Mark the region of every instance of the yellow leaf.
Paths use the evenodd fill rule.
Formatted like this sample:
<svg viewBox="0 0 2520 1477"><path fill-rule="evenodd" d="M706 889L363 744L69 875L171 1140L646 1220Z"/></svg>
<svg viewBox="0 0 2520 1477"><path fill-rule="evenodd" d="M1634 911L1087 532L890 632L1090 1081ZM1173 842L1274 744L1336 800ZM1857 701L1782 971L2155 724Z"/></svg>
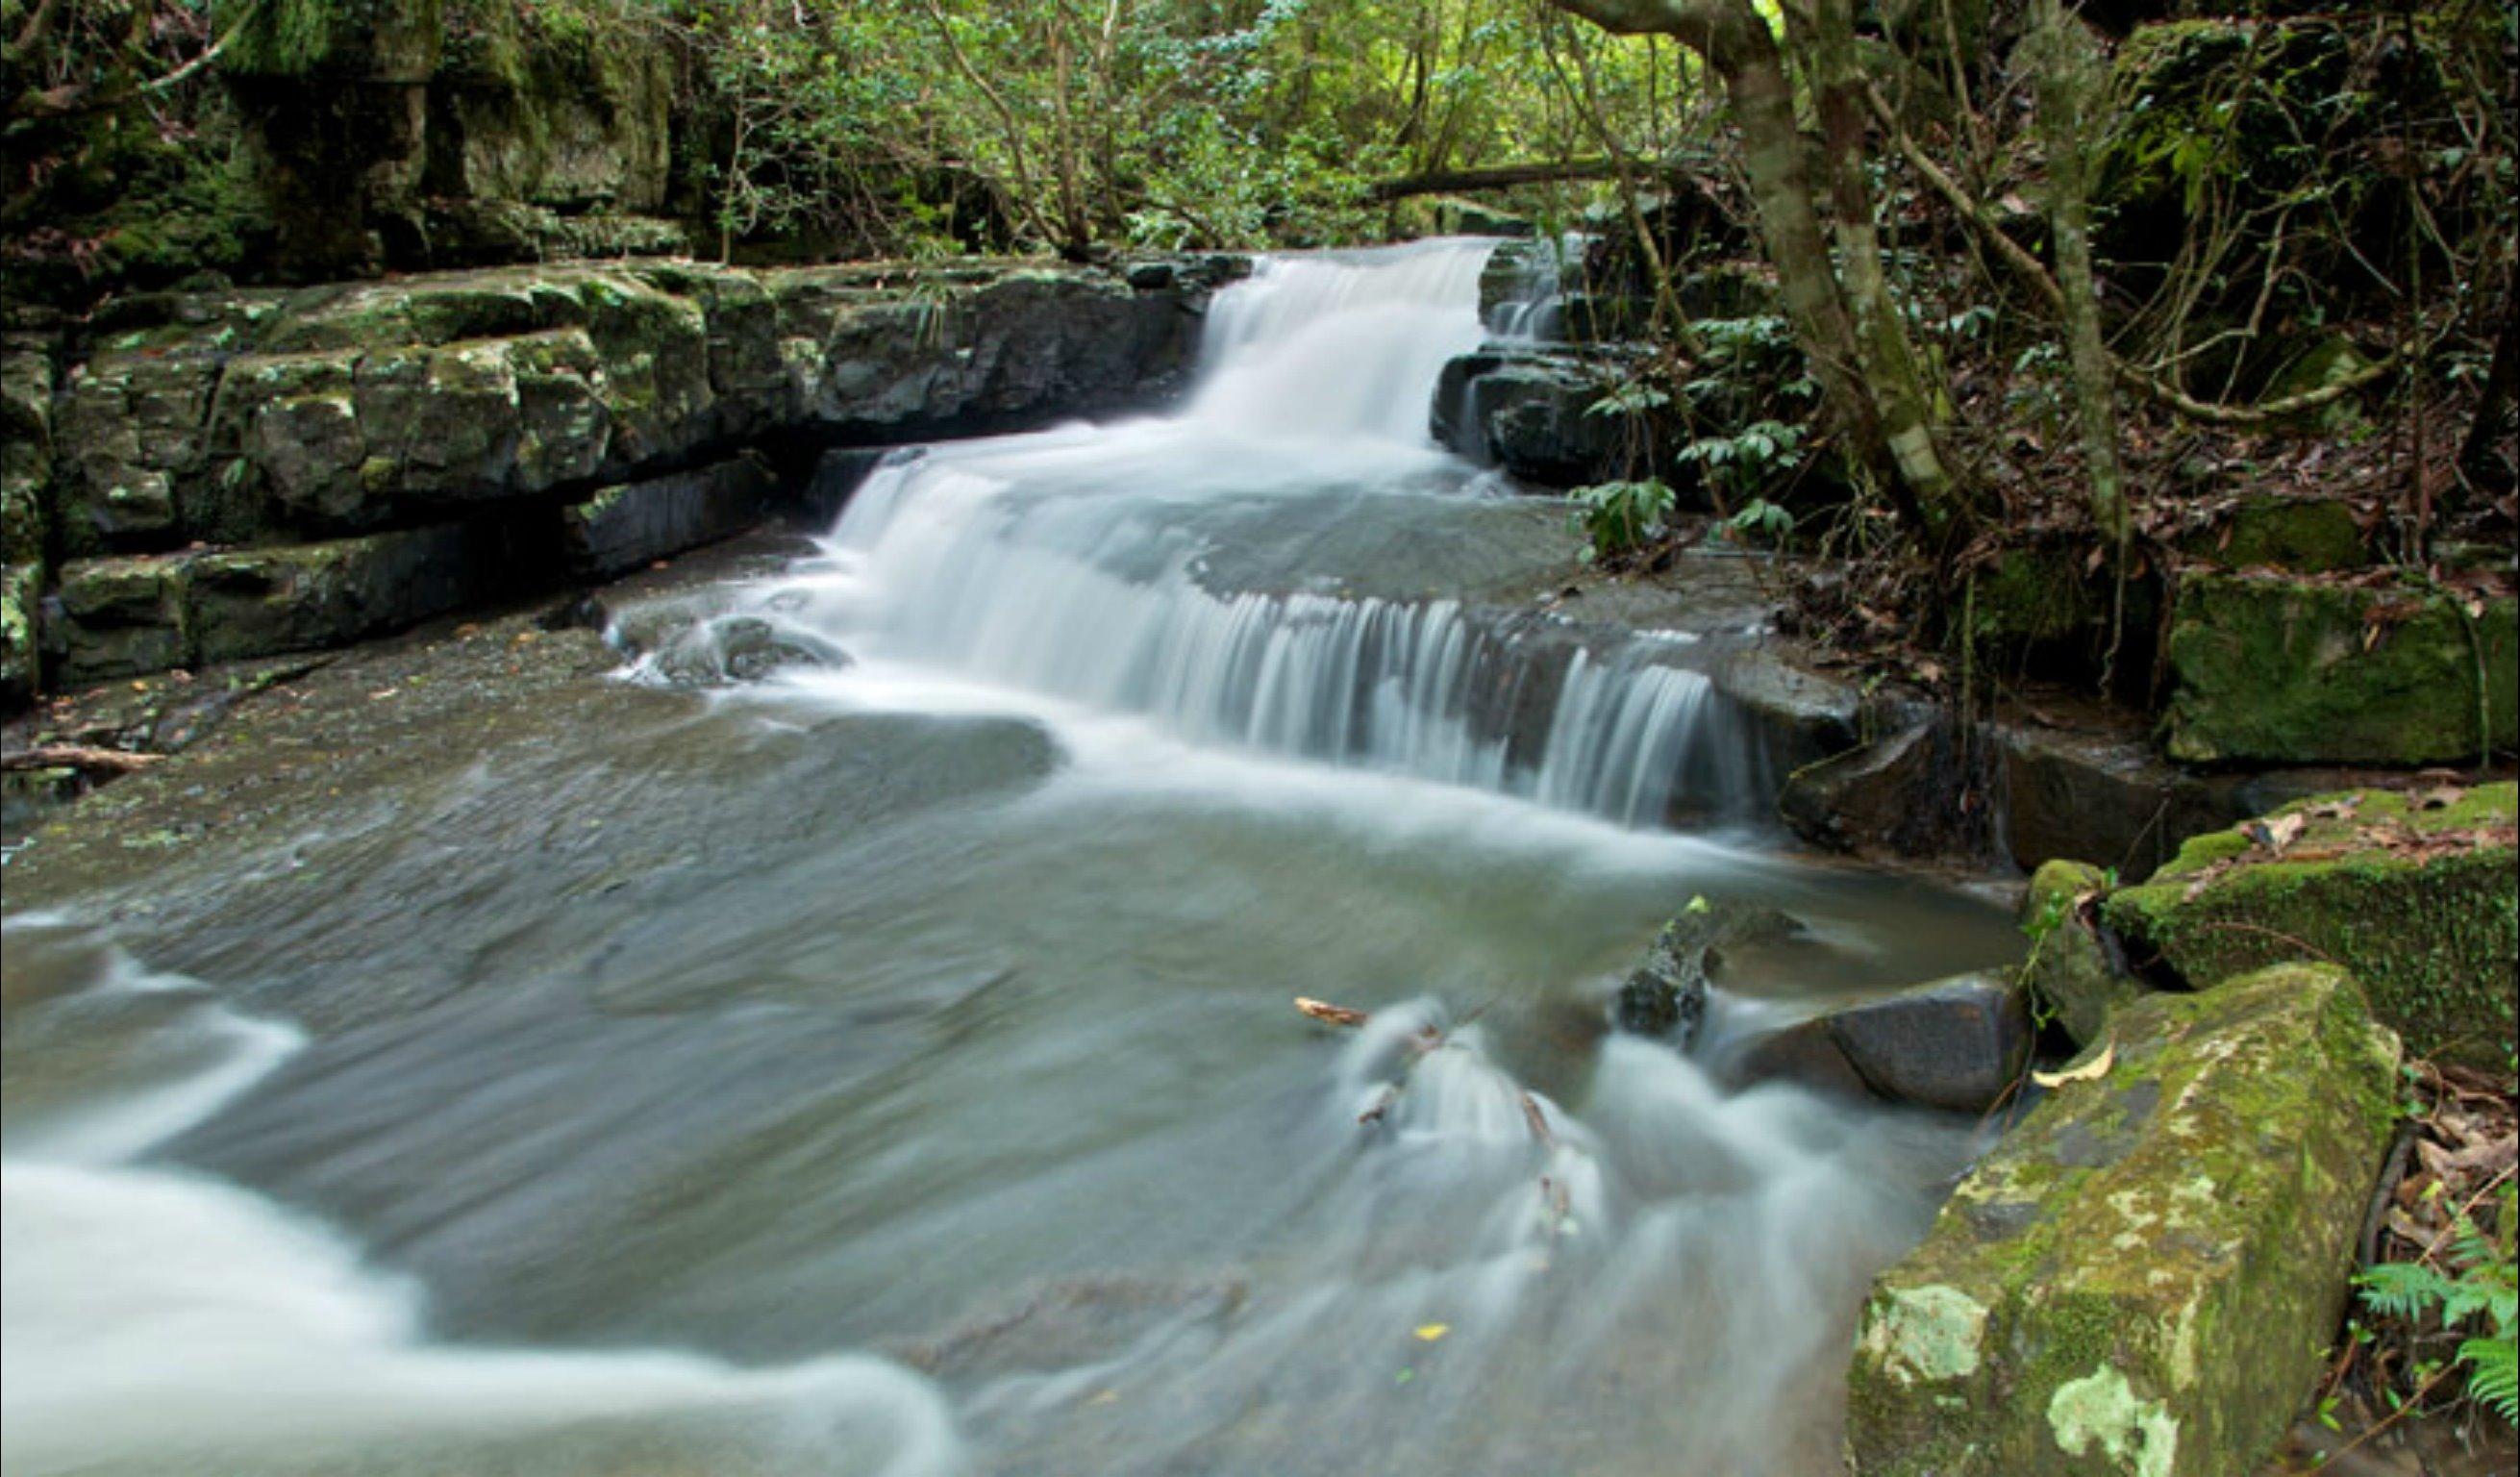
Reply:
<svg viewBox="0 0 2520 1477"><path fill-rule="evenodd" d="M2104 1046L2094 1058L2084 1066L2064 1069L2054 1073L2033 1072L2033 1081L2040 1086L2052 1089L2071 1082L2094 1080L2104 1075L2113 1064L2114 1048L2112 1043Z"/></svg>
<svg viewBox="0 0 2520 1477"><path fill-rule="evenodd" d="M1415 1337L1421 1341L1432 1343L1445 1337L1451 1331L1449 1323L1439 1322L1432 1322L1416 1327L1414 1331Z"/></svg>

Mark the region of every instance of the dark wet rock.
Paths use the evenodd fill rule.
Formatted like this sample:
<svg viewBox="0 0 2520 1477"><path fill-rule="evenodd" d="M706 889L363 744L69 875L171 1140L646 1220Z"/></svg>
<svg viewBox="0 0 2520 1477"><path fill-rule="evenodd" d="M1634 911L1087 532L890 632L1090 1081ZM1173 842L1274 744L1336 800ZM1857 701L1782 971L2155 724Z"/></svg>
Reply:
<svg viewBox="0 0 2520 1477"><path fill-rule="evenodd" d="M1620 1028L1633 1033L1672 1038L1685 1048L1704 1017L1709 981L1722 972L1724 950L1784 941L1801 931L1802 925L1788 915L1770 906L1698 897L1666 924L1618 991L1613 1014Z"/></svg>
<svg viewBox="0 0 2520 1477"><path fill-rule="evenodd" d="M2185 762L2417 764L2460 760L2520 744L2520 603L2506 597L2489 602L2475 617L2446 598L2277 577L2198 574L2182 580L2167 643L2172 685L2168 751Z"/></svg>
<svg viewBox="0 0 2520 1477"><path fill-rule="evenodd" d="M1448 363L1437 387L1432 430L1439 441L1475 460L1492 464L1525 480L1556 487L1571 487L1616 478L1626 470L1629 435L1620 417L1590 413L1615 380L1615 373L1571 355L1493 346Z"/></svg>
<svg viewBox="0 0 2520 1477"><path fill-rule="evenodd" d="M1930 854L1939 849L1930 798L1937 783L1936 723L1917 712L1878 740L1806 765L1789 776L1778 795L1778 809L1786 822L1803 839L1836 850L1857 854Z"/></svg>
<svg viewBox="0 0 2520 1477"><path fill-rule="evenodd" d="M2371 790L2297 802L2247 828L2198 835L2146 885L2118 889L2101 904L2101 918L2125 942L2131 962L2198 989L2287 960L2318 959L2350 967L2367 993L2373 1012L2416 1052L2506 1073L2514 1010L2520 1010L2520 897L2512 881L2520 861L2514 783L2506 782L2478 787L2432 808L2402 794ZM2261 840L2278 828L2292 834L2279 852Z"/></svg>
<svg viewBox="0 0 2520 1477"><path fill-rule="evenodd" d="M620 573L663 557L739 532L760 519L770 503L777 481L758 458L741 457L698 470L607 488L562 514L563 549L571 569L582 576L600 577Z"/></svg>
<svg viewBox="0 0 2520 1477"><path fill-rule="evenodd" d="M339 646L404 627L482 598L501 565L493 531L474 525L443 525L315 543L238 551L75 560L65 566L47 638L57 643L61 679L72 685L190 665Z"/></svg>
<svg viewBox="0 0 2520 1477"><path fill-rule="evenodd" d="M803 515L827 521L836 517L841 509L873 472L890 457L905 454L891 447L836 448L822 455L800 495L799 510Z"/></svg>
<svg viewBox="0 0 2520 1477"><path fill-rule="evenodd" d="M1952 1111L1977 1113L1990 1109L2018 1085L2034 1045L2030 1013L2019 986L1999 974L1963 975L1822 1014L1769 1037L1745 1053L1738 1068L1750 1080L1784 1078L1827 1090L1857 1086L1887 1100Z"/></svg>
<svg viewBox="0 0 2520 1477"><path fill-rule="evenodd" d="M1766 740L1772 772L1784 776L1857 745L1864 718L1864 695L1857 686L1814 671L1796 661L1789 645L1763 640L1728 654L1708 672L1719 690L1753 720Z"/></svg>
<svg viewBox="0 0 2520 1477"><path fill-rule="evenodd" d="M445 525L318 543L199 556L186 560L186 621L194 662L211 662L336 647L402 628L484 598L501 565L494 532L478 525Z"/></svg>
<svg viewBox="0 0 2520 1477"><path fill-rule="evenodd" d="M2391 1133L2397 1044L2368 1018L2360 990L2340 969L2293 964L2243 977L2201 995L2152 995L2118 1011L2106 1070L2056 1087L1959 1184L1922 1246L1874 1280L1849 1374L1849 1467L1882 1477L2054 1477L2102 1471L2200 1477L2252 1471L2314 1392L2345 1301L2355 1236Z"/></svg>
<svg viewBox="0 0 2520 1477"><path fill-rule="evenodd" d="M2129 878L2143 878L2169 859L2188 836L2228 826L2250 813L2234 780L2193 774L2162 759L2144 731L2114 716L2077 710L2062 729L2025 720L1994 725L2002 780L2004 844L2015 865L2031 871L2056 858L2094 859Z"/></svg>
<svg viewBox="0 0 2520 1477"><path fill-rule="evenodd" d="M2096 905L2110 883L2102 868L2059 859L2042 865L2032 878L2022 908L2022 924L2032 941L2030 954L2018 971L2039 1019L2052 1023L2078 1048L2101 1040L2111 1011L2147 993L2149 988L2127 970L2112 942L2096 926Z"/></svg>

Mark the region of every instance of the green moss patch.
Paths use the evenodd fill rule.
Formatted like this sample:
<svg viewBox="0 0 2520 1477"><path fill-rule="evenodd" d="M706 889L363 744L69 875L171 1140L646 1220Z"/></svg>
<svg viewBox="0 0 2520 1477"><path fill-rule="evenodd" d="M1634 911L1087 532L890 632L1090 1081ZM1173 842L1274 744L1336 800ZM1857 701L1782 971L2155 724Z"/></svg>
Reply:
<svg viewBox="0 0 2520 1477"><path fill-rule="evenodd" d="M2145 886L2120 889L2102 904L2102 918L2125 939L2138 964L2156 962L2200 989L2286 959L2327 962L2349 968L2363 983L2376 1013L2421 1054L2506 1071L2516 1008L2520 1010L2520 851L2514 851L2515 784L2506 783L2414 799L2382 790L2300 800L2241 828L2196 837Z"/></svg>
<svg viewBox="0 0 2520 1477"><path fill-rule="evenodd" d="M2468 759L2520 744L2520 602L2500 598L2474 614L2446 597L2302 580L2193 574L2182 581L2167 643L2172 680L2168 746L2171 757L2190 762L2421 764Z"/></svg>

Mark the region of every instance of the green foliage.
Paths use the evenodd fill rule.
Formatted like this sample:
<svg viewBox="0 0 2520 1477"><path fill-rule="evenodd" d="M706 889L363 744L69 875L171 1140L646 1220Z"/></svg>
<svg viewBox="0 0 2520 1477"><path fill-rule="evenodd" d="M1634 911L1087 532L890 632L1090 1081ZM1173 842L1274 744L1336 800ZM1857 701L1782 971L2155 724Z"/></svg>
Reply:
<svg viewBox="0 0 2520 1477"><path fill-rule="evenodd" d="M1577 505L1576 526L1590 541L1591 557L1598 560L1612 559L1643 547L1675 506L1675 490L1658 478L1598 483L1574 489L1570 495Z"/></svg>
<svg viewBox="0 0 2520 1477"><path fill-rule="evenodd" d="M2515 1268L2514 1233L2520 1227L2520 1206L2511 1187L2505 1186L2499 1208L2499 1235L2488 1235L2465 1211L2456 1215L2440 1262L2380 1263L2356 1275L2362 1301L2375 1315L2416 1324L2434 1322L2446 1330L2473 1330L2457 1345L2453 1362L2465 1369L2467 1395L2508 1422L2520 1423L2520 1268Z"/></svg>
<svg viewBox="0 0 2520 1477"><path fill-rule="evenodd" d="M1677 454L1679 461L1699 465L1711 483L1724 493L1752 499L1796 460L1806 432L1803 427L1772 420L1761 420L1732 433L1702 437L1683 447ZM1753 523L1766 526L1784 516L1779 509L1754 515ZM1745 504L1741 513L1752 512Z"/></svg>

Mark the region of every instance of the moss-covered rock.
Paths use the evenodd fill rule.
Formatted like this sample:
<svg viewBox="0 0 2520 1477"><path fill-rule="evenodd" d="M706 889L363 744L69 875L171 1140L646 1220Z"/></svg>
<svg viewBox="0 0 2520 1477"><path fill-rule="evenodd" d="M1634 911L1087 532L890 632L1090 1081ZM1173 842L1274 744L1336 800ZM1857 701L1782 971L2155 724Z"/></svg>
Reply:
<svg viewBox="0 0 2520 1477"><path fill-rule="evenodd" d="M2302 573L2318 573L2364 567L2373 561L2352 509L2337 500L2252 497L2240 501L2219 524L2181 540L2181 551L2188 557L2232 569L2268 567Z"/></svg>
<svg viewBox="0 0 2520 1477"><path fill-rule="evenodd" d="M39 340L14 340L0 346L0 710L24 702L38 685L37 608L46 569L46 497L52 473L52 366L47 345Z"/></svg>
<svg viewBox="0 0 2520 1477"><path fill-rule="evenodd" d="M202 544L229 546L246 564L200 566L237 596L238 645L183 631L183 595L148 617L66 610L53 636L71 683L169 665L196 655L333 643L374 623L344 619L308 579L274 567L265 591L254 572L299 539L350 547L355 537L481 517L484 503L574 546L582 567L611 567L733 531L729 519L760 511L759 487L701 477L669 496L657 480L717 464L743 443L787 435L865 445L1007 428L1144 402L1176 386L1195 350L1198 300L1233 272L1221 261L1173 261L1146 288L1100 271L987 262L937 267L857 266L756 272L679 263L503 269L297 291L166 294L98 323L60 393L53 535L73 559L149 556ZM33 438L15 431L5 461L7 506L16 510ZM563 529L560 508L616 489ZM150 565L181 583L195 566L171 555Z"/></svg>
<svg viewBox="0 0 2520 1477"><path fill-rule="evenodd" d="M1968 1175L1918 1250L1875 1279L1850 1370L1849 1464L1867 1477L2062 1477L2067 1474L2219 1477L2252 1470L2312 1394L2345 1297L2354 1237L2390 1131L2396 1045L2369 1017L2351 978L2332 968L2286 964L2199 995L2155 995L2118 1011L2107 1071L2058 1087Z"/></svg>
<svg viewBox="0 0 2520 1477"><path fill-rule="evenodd" d="M2182 579L2167 642L2172 684L2167 746L2172 757L2189 762L2343 763L2417 764L2470 758L2520 742L2520 601L2496 599L2474 617L2448 598L2281 578L2203 574Z"/></svg>
<svg viewBox="0 0 2520 1477"><path fill-rule="evenodd" d="M57 655L61 680L68 686L180 666L190 652L183 626L182 575L184 560L179 555L72 560L62 568L57 599L58 619L47 621L42 636Z"/></svg>
<svg viewBox="0 0 2520 1477"><path fill-rule="evenodd" d="M2134 963L2165 967L2190 986L2203 988L2281 960L2321 960L2348 966L2363 984L2375 1012L2418 1052L2506 1071L2520 989L2520 838L2514 831L2515 785L2508 782L2468 790L2457 802L2427 809L2398 793L2368 790L2304 800L2279 809L2256 827L2297 830L2277 853L2241 828L2196 837L2145 886L2120 889L2102 903L2102 918L2126 942Z"/></svg>
<svg viewBox="0 0 2520 1477"><path fill-rule="evenodd" d="M204 663L335 647L405 627L481 598L495 589L504 571L492 532L482 527L443 525L310 544L200 556L186 560L181 579L192 661Z"/></svg>
<svg viewBox="0 0 2520 1477"><path fill-rule="evenodd" d="M2031 951L2019 973L2039 1017L2054 1023L2078 1047L2102 1039L2110 1012L2149 992L2135 976L2114 966L2108 947L2092 923L2093 908L2107 890L2107 874L2099 868L2078 862L2055 860L2042 865L2031 880L2023 910L2023 927L2032 939Z"/></svg>

